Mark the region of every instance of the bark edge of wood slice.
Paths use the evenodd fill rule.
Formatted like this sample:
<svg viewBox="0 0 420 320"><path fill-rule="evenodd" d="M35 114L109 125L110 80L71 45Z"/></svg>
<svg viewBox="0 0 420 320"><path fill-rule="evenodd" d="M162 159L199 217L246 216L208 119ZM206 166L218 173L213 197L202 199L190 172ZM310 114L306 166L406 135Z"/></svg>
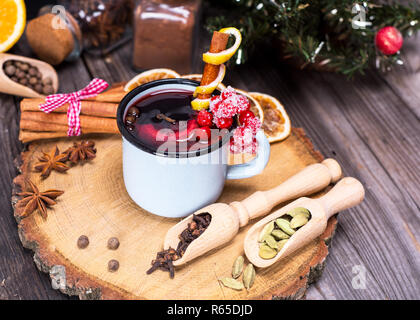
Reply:
<svg viewBox="0 0 420 320"><path fill-rule="evenodd" d="M129 209L134 212L122 215L118 212L106 213L98 216L96 209L93 215L98 230L105 220L104 229L111 228L113 232L100 231L99 235L92 233L89 237L89 259L94 261L94 269L86 268L79 262L83 260L84 251L76 248L77 238L92 229L80 226L85 222L76 220L87 213L74 213L70 204L76 200L65 199L66 193L58 200L58 204L49 210L46 222L36 212L28 218L21 219L19 209L15 205L20 198L16 195L21 190L25 179L29 178L42 189L56 188L67 191L74 182L79 188L84 186L80 179L87 179L94 175L98 163L89 163L72 168L65 174L53 172L50 177L42 181L37 173L32 171L32 163L40 154L40 150L46 151L56 144L63 149L75 140L66 138L32 143L16 162L21 173L13 181L12 204L14 208L14 215L18 224L18 233L23 246L33 251L35 263L39 270L49 274L52 281L62 293L84 299L190 299L299 299L303 298L308 286L318 280L322 274L328 252L328 247L336 229L337 221L335 215L330 219L326 230L321 236L296 253L295 259L286 258L285 261L266 269L258 269L255 284L249 291L238 292L224 287L218 283L217 278L229 277L234 259L244 251L241 245L248 227L243 228L232 243L212 252L207 256L199 258L176 270L175 279L170 280L169 275L158 270L154 274L146 276L146 272L154 255L163 244L163 240L138 257L138 251L144 251L138 244L124 241L126 237L133 238L124 234L123 225L118 225L122 216L130 223L148 222L147 228L156 230L154 237L158 239L174 224L179 221L155 216L136 206L126 193L123 182L116 183L115 178L111 179L117 189L119 186L118 195L126 196L128 202L120 211ZM241 200L264 185L267 189L280 183L307 165L324 160L322 154L317 151L303 129L293 128L291 135L285 141L272 144L272 155L268 166L262 174L253 178L237 181L227 181L224 192L218 202L227 202ZM179 286L179 282L196 276L197 268L210 268L214 273L209 280L200 280L198 285L206 284L211 288L198 295L194 286L189 298L188 291L169 293ZM117 136L92 135L88 138L97 142L98 155L94 162L101 162L102 158L112 154L112 147L121 148L121 138ZM120 252L126 246L137 248L136 253L127 255L142 258L141 267L132 267L126 260L127 252ZM114 251L106 249L106 242L112 235L120 238L120 248ZM120 269L114 273L107 272L107 262L113 258L120 259ZM280 180L274 179L274 185L269 185L264 180L264 176L272 176L274 171ZM116 171L121 163L121 159L115 167L98 170L102 173ZM58 239L56 230L64 232L61 236L73 241ZM93 249L100 252L94 259L90 255ZM65 270L65 283L60 278L60 273ZM170 287L161 289L162 297L155 286ZM76 175L77 179L68 180L71 175ZM287 159L276 159L280 154ZM66 256L70 251L75 253L70 257ZM143 226L135 225L137 231ZM119 150L117 158L122 158ZM112 197L106 201L116 201ZM206 259L211 267L206 266ZM128 273L130 281L125 277ZM272 283L266 284L270 278ZM90 208L88 203L84 208ZM135 264L137 260L129 262ZM122 175L117 179L122 180Z"/></svg>

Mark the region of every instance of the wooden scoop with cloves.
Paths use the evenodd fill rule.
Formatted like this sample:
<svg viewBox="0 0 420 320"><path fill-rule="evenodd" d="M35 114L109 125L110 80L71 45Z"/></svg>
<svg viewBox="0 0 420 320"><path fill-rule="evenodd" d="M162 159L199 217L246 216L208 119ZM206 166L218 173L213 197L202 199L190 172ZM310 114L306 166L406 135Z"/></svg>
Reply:
<svg viewBox="0 0 420 320"><path fill-rule="evenodd" d="M195 216L205 213L211 215L211 221L204 231L186 246L183 251L181 256L177 253L176 258L169 263L175 266L181 265L209 251L227 243L233 239L238 232L240 227L247 225L249 220L266 215L271 211L273 207L280 203L306 195L310 195L323 189L333 182L336 182L341 176L341 169L339 164L333 159L326 159L321 163L313 164L308 166L278 186L270 190L256 192L240 202L236 201L229 204L217 203L207 206L197 211L193 214L187 217L171 228L167 233L164 242L164 250L171 250L178 247L180 240L180 235L190 228Z"/></svg>

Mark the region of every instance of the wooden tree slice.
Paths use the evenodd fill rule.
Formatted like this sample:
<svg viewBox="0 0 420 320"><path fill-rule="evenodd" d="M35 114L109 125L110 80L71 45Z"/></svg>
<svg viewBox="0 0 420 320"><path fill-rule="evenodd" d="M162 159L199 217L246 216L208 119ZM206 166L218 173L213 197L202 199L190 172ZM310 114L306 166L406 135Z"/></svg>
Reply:
<svg viewBox="0 0 420 320"><path fill-rule="evenodd" d="M72 144L72 138L32 143L22 155L21 175L14 179L16 190L24 189L25 179L31 179L41 190L60 189L66 191L49 211L46 221L36 212L27 218L19 219L22 209L15 205L15 216L18 222L19 235L24 246L34 251L34 259L39 269L50 274L53 279L57 280L57 271L65 270L65 283L62 278L58 288L64 293L90 299L245 299L302 298L308 285L321 275L328 249L326 243L332 237L336 224L336 217L331 218L326 231L321 237L304 247L294 255L266 269L258 270L254 286L249 290L236 291L222 286L217 280L222 277L230 276L232 264L237 256L243 254L243 240L248 227L243 228L231 243L177 269L174 279L170 279L168 273L159 270L149 276L145 274L157 251L161 250L166 231L179 220L159 217L147 212L135 205L126 192L122 175L121 140L119 136L96 135L89 138L96 142L97 156L93 161L74 166L65 173L52 172L48 179L42 180L39 174L33 171L33 165L42 151L47 151L57 144L62 151ZM316 151L302 129L294 129L287 140L272 145L272 154L268 165L262 174L249 179L228 181L219 202L228 203L235 200L241 200L257 190L264 190L274 187L309 164L321 161L323 156ZM80 235L87 235L91 244L85 249L78 249L77 242ZM110 237L118 237L121 246L116 250L109 250L106 243ZM108 262L111 258L120 262L119 271L112 273L107 270ZM19 197L13 196L12 202L16 203Z"/></svg>

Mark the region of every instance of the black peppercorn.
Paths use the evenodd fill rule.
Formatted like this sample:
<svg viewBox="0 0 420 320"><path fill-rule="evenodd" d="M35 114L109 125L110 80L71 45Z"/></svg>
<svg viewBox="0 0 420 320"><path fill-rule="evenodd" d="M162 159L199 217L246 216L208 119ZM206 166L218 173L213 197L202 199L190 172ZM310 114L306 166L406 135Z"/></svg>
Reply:
<svg viewBox="0 0 420 320"><path fill-rule="evenodd" d="M118 248L120 244L118 238L114 237L113 237L108 240L108 245L107 245L110 250L114 250L118 249Z"/></svg>
<svg viewBox="0 0 420 320"><path fill-rule="evenodd" d="M111 272L116 272L119 268L119 262L117 260L113 259L108 262L108 270Z"/></svg>
<svg viewBox="0 0 420 320"><path fill-rule="evenodd" d="M82 249L86 248L89 244L89 240L87 236L83 235L82 235L78 238L77 245L80 249Z"/></svg>

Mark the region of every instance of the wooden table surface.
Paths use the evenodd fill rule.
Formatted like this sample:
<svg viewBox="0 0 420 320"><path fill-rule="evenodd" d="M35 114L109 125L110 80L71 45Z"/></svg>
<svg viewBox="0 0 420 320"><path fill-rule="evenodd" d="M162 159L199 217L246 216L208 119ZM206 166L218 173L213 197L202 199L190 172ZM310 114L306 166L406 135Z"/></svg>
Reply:
<svg viewBox="0 0 420 320"><path fill-rule="evenodd" d="M341 163L345 175L357 177L366 187L366 196L363 204L339 214L339 223L322 278L307 291L306 299L420 299L420 121L420 37L405 42L405 65L383 76L371 70L363 77L358 77L351 81L340 75L297 70L279 63L269 56L251 61L248 65L229 70L224 83L246 90L263 92L276 96L285 106L291 118L293 126L304 128L316 147L326 157L334 157ZM32 260L32 253L22 247L19 239L10 201L12 179L18 174L13 161L24 148L18 140L19 117L18 110L19 98L0 94L0 162L5 167L0 173L0 292L0 299L70 299L51 288L49 276L39 271ZM76 62L63 64L57 68L60 80L60 92L67 92L79 89L90 81L91 77L100 77L111 83L129 80L136 72L130 69L131 53L130 44L102 59L85 55ZM11 51L18 54L29 53L22 41Z"/></svg>

